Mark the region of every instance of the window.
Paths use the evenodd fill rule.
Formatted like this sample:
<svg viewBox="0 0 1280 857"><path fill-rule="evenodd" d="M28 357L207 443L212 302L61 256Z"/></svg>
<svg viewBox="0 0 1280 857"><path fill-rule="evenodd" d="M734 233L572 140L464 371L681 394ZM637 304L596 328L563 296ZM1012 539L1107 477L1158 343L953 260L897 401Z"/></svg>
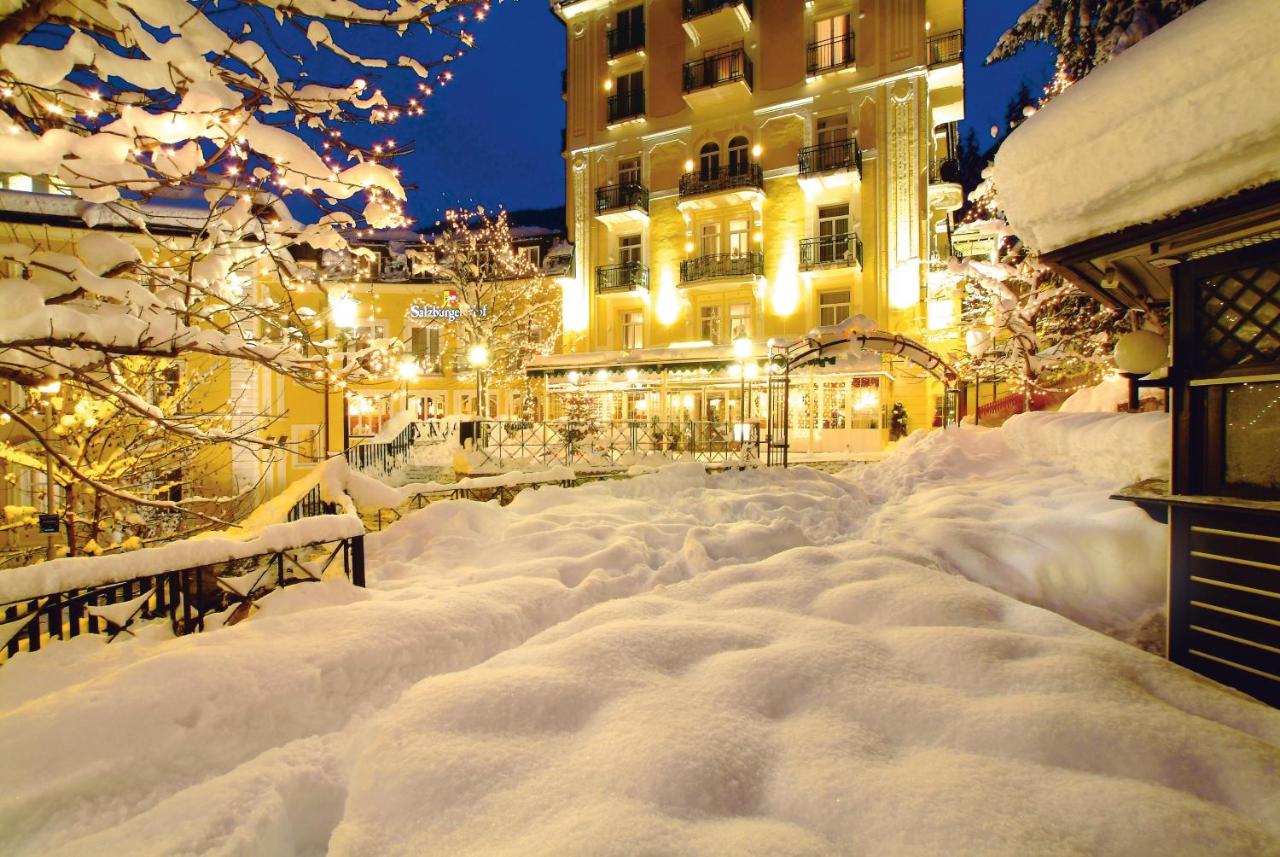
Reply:
<svg viewBox="0 0 1280 857"><path fill-rule="evenodd" d="M618 185L641 185L641 166L639 157L632 157L618 160Z"/></svg>
<svg viewBox="0 0 1280 857"><path fill-rule="evenodd" d="M845 204L820 208L818 212L819 241L819 261L823 263L841 261L847 256L849 241L849 206Z"/></svg>
<svg viewBox="0 0 1280 857"><path fill-rule="evenodd" d="M182 366L178 363L171 363L163 369L152 379L151 390L151 403L157 405L177 394L181 386L182 372Z"/></svg>
<svg viewBox="0 0 1280 857"><path fill-rule="evenodd" d="M365 324L352 329L346 349L349 352L357 351L369 344L373 340L387 338L387 321L379 320L374 322Z"/></svg>
<svg viewBox="0 0 1280 857"><path fill-rule="evenodd" d="M720 344L722 339L721 334L721 314L719 305L708 305L700 307L700 339L708 341L715 345Z"/></svg>
<svg viewBox="0 0 1280 857"><path fill-rule="evenodd" d="M641 235L637 234L623 236L619 237L619 262L624 265L640 265L642 261L642 246Z"/></svg>
<svg viewBox="0 0 1280 857"><path fill-rule="evenodd" d="M700 180L709 181L719 177L720 167L720 148L717 143L709 142L700 149Z"/></svg>
<svg viewBox="0 0 1280 857"><path fill-rule="evenodd" d="M837 144L848 140L848 117L844 114L838 114L817 119L816 132L818 145Z"/></svg>
<svg viewBox="0 0 1280 857"><path fill-rule="evenodd" d="M729 251L730 255L738 257L747 255L749 251L749 222L745 219L734 219L729 222Z"/></svg>
<svg viewBox="0 0 1280 857"><path fill-rule="evenodd" d="M751 339L752 304L747 302L729 304L730 340Z"/></svg>
<svg viewBox="0 0 1280 857"><path fill-rule="evenodd" d="M846 65L854 59L851 55L850 24L849 14L844 14L816 21L815 28L816 55L811 59L815 70L828 69Z"/></svg>
<svg viewBox="0 0 1280 857"><path fill-rule="evenodd" d="M819 321L820 326L829 326L839 324L850 316L850 294L849 290L824 292L820 294L819 299L820 314Z"/></svg>
<svg viewBox="0 0 1280 857"><path fill-rule="evenodd" d="M644 316L642 311L630 311L622 313L622 328L623 338L622 347L626 350L631 350L643 348L643 338Z"/></svg>
<svg viewBox="0 0 1280 857"><path fill-rule="evenodd" d="M615 95L610 101L610 122L644 113L643 72L638 71L628 74L619 76L615 82Z"/></svg>
<svg viewBox="0 0 1280 857"><path fill-rule="evenodd" d="M610 55L615 56L621 53L642 47L644 43L644 8L642 4L619 11L616 16L614 32L611 36L610 43Z"/></svg>
<svg viewBox="0 0 1280 857"><path fill-rule="evenodd" d="M706 256L718 255L720 252L720 223L716 222L703 224L701 228L701 255Z"/></svg>
<svg viewBox="0 0 1280 857"><path fill-rule="evenodd" d="M540 252L540 248L538 245L519 247L519 254L535 268L539 266L541 261Z"/></svg>
<svg viewBox="0 0 1280 857"><path fill-rule="evenodd" d="M441 344L441 330L436 326L412 328L410 332L410 347L412 355L420 363L425 373L438 372L440 368Z"/></svg>
<svg viewBox="0 0 1280 857"><path fill-rule="evenodd" d="M158 499L166 500L170 502L180 502L183 498L183 472L180 467L171 471L163 477Z"/></svg>
<svg viewBox="0 0 1280 857"><path fill-rule="evenodd" d="M728 153L729 175L734 176L745 175L748 170L749 160L748 156L749 142L745 136L736 136L729 142Z"/></svg>

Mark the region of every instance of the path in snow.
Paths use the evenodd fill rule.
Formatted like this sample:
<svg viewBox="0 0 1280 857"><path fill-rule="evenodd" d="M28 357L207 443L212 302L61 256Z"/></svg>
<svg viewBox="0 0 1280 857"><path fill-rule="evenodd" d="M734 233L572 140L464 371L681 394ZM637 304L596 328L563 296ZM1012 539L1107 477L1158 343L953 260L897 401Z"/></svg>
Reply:
<svg viewBox="0 0 1280 857"><path fill-rule="evenodd" d="M836 477L807 470L709 475L689 466L630 481L524 493L508 508L459 501L432 505L369 541L375 587L303 586L270 596L254 620L213 634L161 641L157 632L110 648L84 638L11 662L0 673L0 852L8 854L444 855L773 854L1257 854L1280 851L1280 716L1143 653L940 569L953 569L1116 630L1141 619L1159 599L1160 564L1117 566L1123 551L1160 543L1162 529L1105 494L1125 476L1161 458L1075 456L1072 450L1163 431L1150 420L1080 415L1074 422L1025 420L999 432L954 432L921 440L888 461Z"/></svg>

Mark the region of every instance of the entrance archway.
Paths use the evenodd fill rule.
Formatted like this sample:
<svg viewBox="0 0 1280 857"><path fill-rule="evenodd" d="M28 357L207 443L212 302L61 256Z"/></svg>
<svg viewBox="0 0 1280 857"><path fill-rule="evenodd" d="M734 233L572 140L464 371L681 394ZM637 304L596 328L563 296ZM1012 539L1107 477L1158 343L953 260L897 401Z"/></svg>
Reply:
<svg viewBox="0 0 1280 857"><path fill-rule="evenodd" d="M849 322L837 328L823 328L831 332L825 335L805 337L787 345L771 345L769 351L767 406L767 422L765 440L767 465L787 467L788 459L790 419L789 400L792 372L803 367L829 362L843 354L868 351L899 356L915 364L946 385L946 401L943 408L943 427L948 424L950 414L959 402L962 388L958 373L938 354L922 344L902 335L863 329Z"/></svg>

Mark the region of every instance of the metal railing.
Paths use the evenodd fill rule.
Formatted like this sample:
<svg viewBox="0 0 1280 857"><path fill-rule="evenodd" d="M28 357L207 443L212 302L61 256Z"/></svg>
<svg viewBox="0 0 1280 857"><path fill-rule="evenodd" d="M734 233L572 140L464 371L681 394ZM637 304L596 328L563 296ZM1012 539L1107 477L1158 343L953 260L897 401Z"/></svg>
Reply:
<svg viewBox="0 0 1280 857"><path fill-rule="evenodd" d="M607 114L609 123L614 123L643 115L645 111L645 94L644 89L640 88L614 94L607 99Z"/></svg>
<svg viewBox="0 0 1280 857"><path fill-rule="evenodd" d="M683 65L683 92L687 93L739 81L745 82L748 88L753 88L753 64L742 47L723 50L710 54L698 60Z"/></svg>
<svg viewBox="0 0 1280 857"><path fill-rule="evenodd" d="M853 33L846 34L817 42L809 43L806 48L806 57L807 75L814 76L826 72L855 65L855 42Z"/></svg>
<svg viewBox="0 0 1280 857"><path fill-rule="evenodd" d="M649 192L647 188L641 185L628 183L601 187L596 190L596 210L597 214L608 211L624 209L641 209L647 213L649 209Z"/></svg>
<svg viewBox="0 0 1280 857"><path fill-rule="evenodd" d="M957 29L932 36L927 39L926 46L926 62L930 66L961 60L963 55L963 32Z"/></svg>
<svg viewBox="0 0 1280 857"><path fill-rule="evenodd" d="M857 233L843 233L835 235L804 239L800 241L800 270L806 270L827 267L863 267L863 245Z"/></svg>
<svg viewBox="0 0 1280 857"><path fill-rule="evenodd" d="M618 56L645 48L645 29L642 25L620 29L612 28L607 31L607 45L608 57L612 59Z"/></svg>
<svg viewBox="0 0 1280 857"><path fill-rule="evenodd" d="M861 176L862 164L862 152L855 138L841 141L810 146L800 149L798 155L799 173L802 177L821 173L845 170L855 170Z"/></svg>
<svg viewBox="0 0 1280 857"><path fill-rule="evenodd" d="M350 447L343 452L348 465L362 472L373 472L387 477L406 462L412 449L418 433L418 424L410 422L392 441L377 443L365 442Z"/></svg>
<svg viewBox="0 0 1280 857"><path fill-rule="evenodd" d="M722 8L734 6L744 6L750 16L754 16L753 0L683 0L683 20L689 20L718 11Z"/></svg>
<svg viewBox="0 0 1280 857"><path fill-rule="evenodd" d="M477 423L475 441L471 451L477 471L561 465L583 469L622 469L645 459L694 461L732 466L748 466L758 462L760 433L758 424L654 419L586 422L578 421L525 422L487 420Z"/></svg>
<svg viewBox="0 0 1280 857"><path fill-rule="evenodd" d="M629 262L616 265L598 267L596 273L596 289L598 294L604 294L618 292L626 292L649 288L649 271L648 267L638 262Z"/></svg>
<svg viewBox="0 0 1280 857"><path fill-rule="evenodd" d="M682 283L694 282L711 278L763 276L763 252L750 252L743 254L710 254L681 261L680 278Z"/></svg>
<svg viewBox="0 0 1280 857"><path fill-rule="evenodd" d="M740 169L719 169L707 175L698 171L682 174L679 185L679 194L681 198L710 193L717 193L742 188L751 188L764 189L763 169L759 163L751 163Z"/></svg>

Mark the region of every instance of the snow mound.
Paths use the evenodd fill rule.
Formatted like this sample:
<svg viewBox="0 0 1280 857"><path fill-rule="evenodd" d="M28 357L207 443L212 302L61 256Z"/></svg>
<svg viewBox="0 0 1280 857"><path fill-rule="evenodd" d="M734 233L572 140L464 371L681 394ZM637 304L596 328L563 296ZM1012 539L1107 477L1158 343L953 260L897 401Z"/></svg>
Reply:
<svg viewBox="0 0 1280 857"><path fill-rule="evenodd" d="M910 439L886 461L834 476L805 468L713 474L684 464L632 479L524 492L509 506L455 500L430 505L367 540L371 589L361 592L342 582L309 584L267 596L251 620L202 635L169 640L145 627L125 642L81 637L0 668L0 846L5 855L478 855L840 855L1214 854L1226 857L1279 853L1280 714L1139 650L965 578L1026 590L1027 600L1058 598L1090 620L1111 621L1156 599L1144 588L1156 565L1134 567L1124 552L1164 531L1128 505L1105 499L1114 481L1075 455L1061 463L1042 450L1108 443L1159 443L1146 415L1032 415L1011 430L958 429Z"/></svg>

